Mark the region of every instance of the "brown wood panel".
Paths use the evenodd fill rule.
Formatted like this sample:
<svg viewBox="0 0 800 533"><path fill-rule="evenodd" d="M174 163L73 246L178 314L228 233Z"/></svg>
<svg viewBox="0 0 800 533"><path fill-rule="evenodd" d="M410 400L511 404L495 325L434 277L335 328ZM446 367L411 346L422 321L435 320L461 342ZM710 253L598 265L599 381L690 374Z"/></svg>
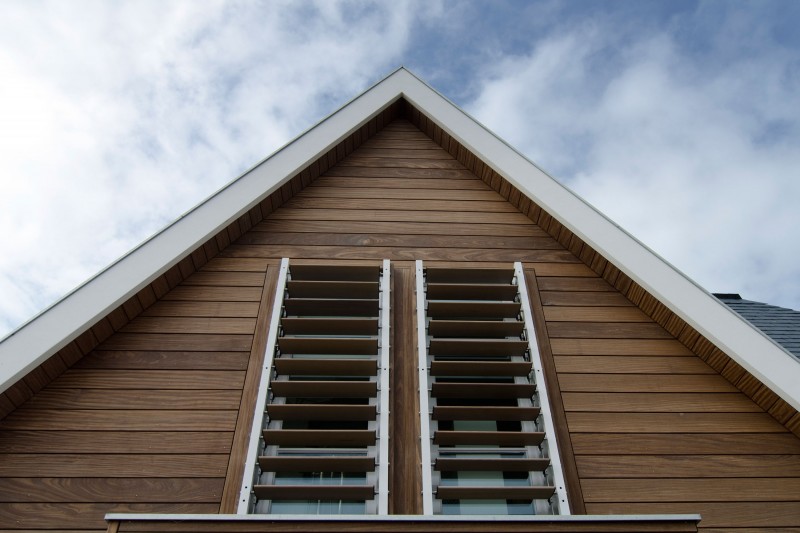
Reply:
<svg viewBox="0 0 800 533"><path fill-rule="evenodd" d="M637 307L599 307L577 306L551 306L544 308L544 317L548 322L557 322L561 321L572 322L650 322L653 320L649 317Z"/></svg>
<svg viewBox="0 0 800 533"><path fill-rule="evenodd" d="M392 319L390 361L390 431L390 514L417 514L422 512L421 493L422 489L421 468L421 452L419 444L418 390L416 364L415 293L415 268L393 265L390 273L392 282L391 301Z"/></svg>
<svg viewBox="0 0 800 533"><path fill-rule="evenodd" d="M574 262L578 260L567 250L528 250L441 248L422 248L382 247L378 246L357 248L342 246L260 245L232 245L220 252L228 256L243 257L277 257L314 258L331 260L344 259L387 259L401 261L407 261L419 259L437 261L467 261L471 262L494 261L506 261L511 262L517 260L551 262Z"/></svg>
<svg viewBox="0 0 800 533"><path fill-rule="evenodd" d="M199 271L194 273L181 283L185 286L213 286L236 287L241 286L261 288L264 284L265 272L243 272L227 271L223 272L211 271Z"/></svg>
<svg viewBox="0 0 800 533"><path fill-rule="evenodd" d="M593 277L597 275L586 265L582 263L575 263L571 264L538 262L537 263L527 262L523 262L525 268L535 270L537 276L556 275L564 275L586 277Z"/></svg>
<svg viewBox="0 0 800 533"><path fill-rule="evenodd" d="M462 212L466 210L473 213L512 214L516 217L520 214L515 208L506 202L494 201L436 200L390 198L390 199L371 198L367 203L362 199L315 197L295 197L285 205L283 209L302 210L354 210L362 208L367 204L371 210L381 210L429 212Z"/></svg>
<svg viewBox="0 0 800 533"><path fill-rule="evenodd" d="M551 339L551 346L554 354L559 355L622 355L645 356L692 356L693 354L687 347L675 340L654 340L602 339Z"/></svg>
<svg viewBox="0 0 800 533"><path fill-rule="evenodd" d="M52 410L19 408L0 423L0 430L19 430L120 431L232 431L235 423L236 412L221 410Z"/></svg>
<svg viewBox="0 0 800 533"><path fill-rule="evenodd" d="M587 511L591 513L606 514L621 514L662 513L666 514L683 513L696 513L702 515L701 527L700 531L710 531L706 528L718 527L737 533L743 533L751 530L739 528L753 528L760 533L788 533L796 528L784 529L800 522L800 506L795 502L748 502L720 503L699 501L701 502L654 503L597 503L587 504ZM779 529L762 529L764 528L781 528Z"/></svg>
<svg viewBox="0 0 800 533"><path fill-rule="evenodd" d="M129 351L107 351L95 350L80 360L73 368L84 369L143 370L147 369L158 370L246 370L249 353L245 352L225 352L153 351L149 350Z"/></svg>
<svg viewBox="0 0 800 533"><path fill-rule="evenodd" d="M569 428L572 433L604 433L613 428L614 433L622 434L633 433L741 433L745 430L754 433L783 433L787 430L766 413L594 413L568 412L567 417ZM625 434L619 438L628 438Z"/></svg>
<svg viewBox="0 0 800 533"><path fill-rule="evenodd" d="M316 183L300 192L296 197L305 199L318 198L371 199L435 200L497 202L509 205L500 195L489 189L465 189L451 188L447 189L403 188L375 187L354 187L320 186ZM413 186L418 180L411 180Z"/></svg>
<svg viewBox="0 0 800 533"><path fill-rule="evenodd" d="M744 395L739 393L587 393L566 392L562 396L566 411L605 412L762 412L761 408Z"/></svg>
<svg viewBox="0 0 800 533"><path fill-rule="evenodd" d="M684 478L696 479L707 478L783 478L774 482L780 486L786 481L792 482L792 478L800 478L800 455L740 455L659 455L655 456L641 455L628 456L582 455L576 457L579 473L582 479L599 478L667 478L671 479ZM800 479L795 479L796 486L800 486Z"/></svg>
<svg viewBox="0 0 800 533"><path fill-rule="evenodd" d="M603 355L599 356L555 356L556 369L561 373L576 373L619 374L629 373L642 374L709 374L718 375L715 371L698 357L652 356L614 356Z"/></svg>
<svg viewBox="0 0 800 533"><path fill-rule="evenodd" d="M161 300L143 312L140 316L145 317L213 317L217 318L234 317L256 317L258 312L258 302L209 302L165 301Z"/></svg>
<svg viewBox="0 0 800 533"><path fill-rule="evenodd" d="M354 188L419 190L486 191L496 194L493 190L480 180L471 175L459 174L460 179L429 177L377 177L373 176L365 177L354 177L329 175L318 178L314 183L313 188ZM359 170L357 169L344 169L348 170Z"/></svg>
<svg viewBox="0 0 800 533"><path fill-rule="evenodd" d="M719 375L682 375L678 378L671 375L626 374L559 374L559 382L562 392L737 392L736 388Z"/></svg>
<svg viewBox="0 0 800 533"><path fill-rule="evenodd" d="M143 333L117 333L99 346L101 350L145 350L149 349L187 351L249 351L253 336L240 334L165 334Z"/></svg>
<svg viewBox="0 0 800 533"><path fill-rule="evenodd" d="M227 334L245 334L252 335L255 329L256 318L235 318L183 317L145 317L139 316L120 330L126 333L174 333Z"/></svg>
<svg viewBox="0 0 800 533"><path fill-rule="evenodd" d="M362 234L398 236L425 235L439 236L444 234L450 237L464 236L469 237L494 237L502 239L513 238L510 242L514 242L519 237L523 237L522 242L529 244L528 238L546 239L550 237L536 226L531 224L451 223L444 228L438 222L383 222L367 220L355 220L353 221L337 221L335 228L339 234ZM255 233L317 233L330 234L333 228L329 221L280 220L270 218L257 226L247 235L245 239L255 239L259 237L249 235ZM583 275L595 275L583 265Z"/></svg>
<svg viewBox="0 0 800 533"><path fill-rule="evenodd" d="M370 500L374 498L376 490L374 486L369 485L254 485L253 491L259 499L293 500L306 499L332 500L340 498L344 500Z"/></svg>
<svg viewBox="0 0 800 533"><path fill-rule="evenodd" d="M596 323L590 322L552 322L547 325L548 332L551 338L588 338L595 339L608 338L631 339L674 339L671 335L659 325L653 322L647 323L609 323L600 322Z"/></svg>
<svg viewBox="0 0 800 533"><path fill-rule="evenodd" d="M375 445L376 439L376 431L372 430L264 430L262 434L266 443L273 445L296 446L311 446L323 440L331 446L355 447Z"/></svg>
<svg viewBox="0 0 800 533"><path fill-rule="evenodd" d="M447 159L438 159L434 160L428 159L421 160L413 158L380 158L364 157L354 154L345 159L339 163L333 168L352 167L364 167L386 169L392 168L409 169L450 169L459 170L464 168L461 163L451 158Z"/></svg>
<svg viewBox="0 0 800 533"><path fill-rule="evenodd" d="M51 387L72 389L80 388L115 389L121 388L130 389L241 389L244 378L244 371L214 370L130 370L122 371L86 369L71 369L52 382Z"/></svg>
<svg viewBox="0 0 800 533"><path fill-rule="evenodd" d="M259 259L241 259L220 257L218 256L211 260L203 267L203 271L229 271L233 270L240 271L265 272L270 265L278 266L280 262L279 260Z"/></svg>
<svg viewBox="0 0 800 533"><path fill-rule="evenodd" d="M0 527L7 525L15 529L20 526L34 530L39 529L54 530L68 530L96 528L106 532L108 525L104 518L107 513L172 513L181 514L218 513L219 504L201 503L28 503L0 503L0 515L4 521Z"/></svg>
<svg viewBox="0 0 800 533"><path fill-rule="evenodd" d="M191 455L125 454L5 454L0 465L0 477L49 477L57 475L62 478L79 478L108 477L169 478L192 477L207 478L224 476L227 463L227 455L195 454Z"/></svg>
<svg viewBox="0 0 800 533"><path fill-rule="evenodd" d="M541 297L543 305L549 306L634 306L625 296L618 292L583 292L549 291L541 291Z"/></svg>
<svg viewBox="0 0 800 533"><path fill-rule="evenodd" d="M494 249L545 249L558 250L562 247L550 237L518 237L491 235L483 236L421 235L381 234L369 233L373 228L365 223L361 233L304 233L250 232L239 239L238 244L324 246L328 245L361 247L366 246L397 247L415 248L419 247L438 248L471 248Z"/></svg>
<svg viewBox="0 0 800 533"><path fill-rule="evenodd" d="M459 169L420 168L402 167L380 167L348 166L338 165L327 170L324 175L328 177L333 176L356 177L379 178L432 178L440 180L454 179L457 180L473 180L478 183L483 187L484 185L476 176L467 170Z"/></svg>
<svg viewBox="0 0 800 533"><path fill-rule="evenodd" d="M628 455L635 454L653 455L658 454L780 454L800 454L800 439L789 433L730 433L708 434L688 434L674 433L665 438L664 434L628 434L624 435L601 433L596 434L584 433L576 433L571 436L576 454Z"/></svg>
<svg viewBox="0 0 800 533"><path fill-rule="evenodd" d="M179 493L185 502L218 502L222 488L222 478L125 478L116 476L111 478L85 478L43 477L7 478L0 483L0 502L123 502L130 503L153 502L172 502Z"/></svg>
<svg viewBox="0 0 800 533"><path fill-rule="evenodd" d="M160 454L185 454L187 450L187 443L191 443L191 452L201 454L228 454L233 433L220 431L200 431L196 432L176 431L46 431L19 431L5 430L0 432L0 453L97 454L142 454L156 452Z"/></svg>
<svg viewBox="0 0 800 533"><path fill-rule="evenodd" d="M540 291L569 291L612 292L616 290L605 280L599 277L593 278L554 277L553 277L537 277Z"/></svg>
<svg viewBox="0 0 800 533"><path fill-rule="evenodd" d="M207 286L177 286L162 298L167 301L210 301L233 302L259 302L261 295L261 289L254 287L229 287Z"/></svg>
<svg viewBox="0 0 800 533"><path fill-rule="evenodd" d="M670 479L584 479L582 483L588 511L588 502L731 502L732 506L742 502L772 502L783 501L800 502L800 479L794 478L780 479L766 477L762 478ZM795 503L799 508L800 503Z"/></svg>
<svg viewBox="0 0 800 533"><path fill-rule="evenodd" d="M505 487L501 486L483 487L453 486L440 486L437 488L436 497L442 499L512 499L516 500L549 499L555 491L555 488L550 486L532 487Z"/></svg>
<svg viewBox="0 0 800 533"><path fill-rule="evenodd" d="M470 211L424 211L392 209L379 210L363 209L281 209L272 214L271 218L278 220L325 221L361 221L394 222L431 222L443 224L455 223L460 224L507 224L528 225L533 223L518 212L498 213L474 213ZM211 299L209 298L195 298L199 299ZM247 288L239 288L243 291Z"/></svg>
<svg viewBox="0 0 800 533"><path fill-rule="evenodd" d="M26 404L26 408L49 409L196 409L238 409L241 393L237 390L148 390L143 394L141 390L117 389L113 390L99 389L62 389L48 388L36 395Z"/></svg>
<svg viewBox="0 0 800 533"><path fill-rule="evenodd" d="M416 147L412 149L397 146L389 147L377 147L373 145L362 145L357 152L355 152L357 158L366 158L373 157L389 159L418 159L441 160L453 160L452 156L447 152L431 142L426 146Z"/></svg>

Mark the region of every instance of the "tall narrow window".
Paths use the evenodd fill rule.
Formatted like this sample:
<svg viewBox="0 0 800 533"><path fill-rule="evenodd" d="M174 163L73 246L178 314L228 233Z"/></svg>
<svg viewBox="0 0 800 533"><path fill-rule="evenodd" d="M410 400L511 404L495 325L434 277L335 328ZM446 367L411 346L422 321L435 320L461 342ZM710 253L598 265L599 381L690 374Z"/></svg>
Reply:
<svg viewBox="0 0 800 533"><path fill-rule="evenodd" d="M423 445L424 506L426 514L569 514L553 427L536 344L521 264L517 263L514 269L471 269L426 267L417 261L417 272L421 418Z"/></svg>
<svg viewBox="0 0 800 533"><path fill-rule="evenodd" d="M388 308L389 266L347 266L291 265L285 258L282 263L268 344L248 462L253 476L246 475L241 494L239 512L286 514L383 514L387 513L388 473Z"/></svg>

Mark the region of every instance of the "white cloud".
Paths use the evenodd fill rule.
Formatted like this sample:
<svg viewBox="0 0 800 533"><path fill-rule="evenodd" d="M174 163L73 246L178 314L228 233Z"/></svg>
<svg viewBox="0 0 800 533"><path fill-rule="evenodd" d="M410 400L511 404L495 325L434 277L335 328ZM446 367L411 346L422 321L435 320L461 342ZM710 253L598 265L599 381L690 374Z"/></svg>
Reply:
<svg viewBox="0 0 800 533"><path fill-rule="evenodd" d="M5 2L0 8L0 211L4 252L0 259L0 335L61 296L368 85L397 64L415 18L437 8L410 1L392 5L346 1L246 3L206 2L200 10L194 2L140 2L114 3L87 1L83 2Z"/></svg>
<svg viewBox="0 0 800 533"><path fill-rule="evenodd" d="M528 55L511 58L491 69L480 96L468 107L471 112L629 231L710 291L739 292L745 297L800 309L800 240L793 234L800 225L800 212L795 205L800 197L800 81L794 53L768 41L748 45L748 52L723 58L717 49L693 56L674 31L642 32L631 30L621 36L601 20L544 37ZM740 17L732 15L730 24L740 24Z"/></svg>

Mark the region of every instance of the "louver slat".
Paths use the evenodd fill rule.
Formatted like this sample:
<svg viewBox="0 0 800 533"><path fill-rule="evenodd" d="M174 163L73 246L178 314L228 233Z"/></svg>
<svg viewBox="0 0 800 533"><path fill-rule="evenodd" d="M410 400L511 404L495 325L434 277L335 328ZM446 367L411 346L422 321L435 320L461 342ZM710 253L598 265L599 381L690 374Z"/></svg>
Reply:
<svg viewBox="0 0 800 533"><path fill-rule="evenodd" d="M448 376L476 376L507 377L526 376L531 372L532 366L531 362L460 361L433 361L430 366L430 374L435 377Z"/></svg>
<svg viewBox="0 0 800 533"><path fill-rule="evenodd" d="M343 316L352 317L377 317L379 307L377 299L342 300L318 299L287 299L284 304L287 315L313 317Z"/></svg>
<svg viewBox="0 0 800 533"><path fill-rule="evenodd" d="M281 325L284 335L338 335L342 336L349 335L355 336L368 335L378 335L378 321L374 318L298 318L286 317L281 320Z"/></svg>
<svg viewBox="0 0 800 533"><path fill-rule="evenodd" d="M431 393L432 396L438 398L475 398L498 399L521 398L531 398L536 391L534 384L526 384L504 383L499 384L487 383L455 383L437 382L432 384ZM520 407L507 408L508 409L525 409ZM538 407L536 412L538 415Z"/></svg>
<svg viewBox="0 0 800 533"><path fill-rule="evenodd" d="M467 269L459 268L427 267L426 272L427 280L429 284L442 283L469 283L473 284L477 283L486 284L490 283L503 284L509 284L514 277L514 269L476 268Z"/></svg>
<svg viewBox="0 0 800 533"><path fill-rule="evenodd" d="M252 488L259 499L280 500L325 500L329 501L348 500L361 500L372 499L375 494L375 488L371 485L257 485Z"/></svg>
<svg viewBox="0 0 800 533"><path fill-rule="evenodd" d="M499 320L507 318L515 318L519 313L521 304L512 302L461 302L434 300L429 300L427 313L430 318L481 318L493 320Z"/></svg>
<svg viewBox="0 0 800 533"><path fill-rule="evenodd" d="M433 438L435 444L446 446L469 445L488 445L515 446L538 445L544 440L544 432L489 431L436 431Z"/></svg>
<svg viewBox="0 0 800 533"><path fill-rule="evenodd" d="M501 339L431 339L429 351L430 355L475 355L498 356L521 356L526 352L528 345L526 341Z"/></svg>
<svg viewBox="0 0 800 533"><path fill-rule="evenodd" d="M264 440L267 445L275 445L301 447L319 446L322 442L326 447L370 446L375 444L377 436L375 430L344 430L340 429L332 430L268 430L262 432Z"/></svg>
<svg viewBox="0 0 800 533"><path fill-rule="evenodd" d="M277 397L327 398L365 398L374 397L377 392L377 383L368 381L291 381L273 381L270 388Z"/></svg>
<svg viewBox="0 0 800 533"><path fill-rule="evenodd" d="M485 284L430 283L427 286L427 294L429 299L434 300L514 300L517 293L517 286L509 285Z"/></svg>
<svg viewBox="0 0 800 533"><path fill-rule="evenodd" d="M274 366L279 375L310 376L371 376L376 374L378 366L377 359L302 359L280 358L274 361Z"/></svg>
<svg viewBox="0 0 800 533"><path fill-rule="evenodd" d="M380 277L380 267L376 266L356 266L344 265L340 266L332 265L304 265L292 264L291 268L292 280L337 281L374 281Z"/></svg>
<svg viewBox="0 0 800 533"><path fill-rule="evenodd" d="M521 500L548 499L555 493L555 487L550 486L532 487L453 487L439 486L437 492L437 497L444 500L473 499L502 499Z"/></svg>
<svg viewBox="0 0 800 533"><path fill-rule="evenodd" d="M266 408L270 418L276 420L330 421L334 420L347 421L366 421L375 420L377 415L376 405L324 404L271 404Z"/></svg>
<svg viewBox="0 0 800 533"><path fill-rule="evenodd" d="M325 298L348 299L372 299L378 297L379 285L377 281L301 281L291 280L287 282L287 293L289 298Z"/></svg>
<svg viewBox="0 0 800 533"><path fill-rule="evenodd" d="M450 338L467 338L471 337L488 338L520 337L522 333L524 324L518 321L484 321L472 320L431 320L429 324L429 334L435 337Z"/></svg>
<svg viewBox="0 0 800 533"><path fill-rule="evenodd" d="M482 406L478 407L450 406L434 406L432 417L435 420L484 420L507 421L515 421L534 420L538 415L540 411L538 407L492 407Z"/></svg>
<svg viewBox="0 0 800 533"><path fill-rule="evenodd" d="M375 459L371 457L312 456L291 457L260 456L258 460L262 470L274 472L342 472L346 473L357 472L372 472L375 468Z"/></svg>
<svg viewBox="0 0 800 533"><path fill-rule="evenodd" d="M546 469L550 464L550 459L530 458L447 458L440 457L436 462L434 468L439 471L480 471L519 472L542 471Z"/></svg>
<svg viewBox="0 0 800 533"><path fill-rule="evenodd" d="M282 353L287 354L330 354L353 355L376 355L378 350L378 342L377 337L371 338L354 338L320 337L311 338L301 337L281 337L277 342Z"/></svg>

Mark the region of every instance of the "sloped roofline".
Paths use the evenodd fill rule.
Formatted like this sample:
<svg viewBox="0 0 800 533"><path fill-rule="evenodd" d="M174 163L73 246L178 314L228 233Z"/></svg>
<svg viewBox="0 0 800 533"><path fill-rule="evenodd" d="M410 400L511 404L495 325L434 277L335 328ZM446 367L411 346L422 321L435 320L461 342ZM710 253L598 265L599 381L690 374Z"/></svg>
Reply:
<svg viewBox="0 0 800 533"><path fill-rule="evenodd" d="M800 367L790 354L588 203L557 181L405 68L401 67L266 159L17 330L0 343L0 394L93 324L281 186L289 179L398 99L404 98L567 228L602 255L796 409L800 410Z"/></svg>

